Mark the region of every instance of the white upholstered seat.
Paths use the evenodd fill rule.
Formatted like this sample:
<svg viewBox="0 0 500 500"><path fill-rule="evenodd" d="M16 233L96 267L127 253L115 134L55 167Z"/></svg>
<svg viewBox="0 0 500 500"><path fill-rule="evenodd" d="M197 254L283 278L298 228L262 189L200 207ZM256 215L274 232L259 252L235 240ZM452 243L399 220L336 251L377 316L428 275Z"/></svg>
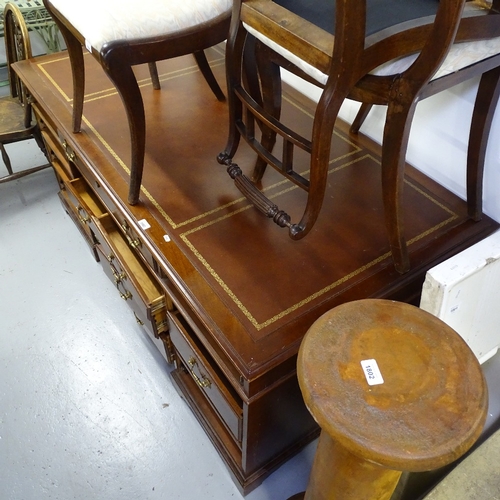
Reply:
<svg viewBox="0 0 500 500"><path fill-rule="evenodd" d="M475 63L496 55L500 53L500 37L495 38L470 42L456 43L451 47L447 56L438 71L434 74L433 79L439 78L460 70ZM263 43L303 71L322 85L326 84L329 75L322 72L318 69L252 27L244 23L245 29ZM385 63L372 71L372 74L380 76L396 74L401 73L410 67L412 63L417 59L418 54L414 54L408 56L392 60ZM480 9L476 4L472 4L466 7L466 11L475 11L479 14L482 10L486 13L488 9Z"/></svg>
<svg viewBox="0 0 500 500"><path fill-rule="evenodd" d="M67 20L85 39L87 48L90 46L99 52L103 45L112 41L140 39L170 34L191 28L210 21L230 11L232 4L232 0L106 0L86 0L82 2L74 0L52 0L51 4L64 15Z"/></svg>
<svg viewBox="0 0 500 500"><path fill-rule="evenodd" d="M467 205L470 218L477 221L482 215L482 180L485 152L493 115L500 93L500 0L473 0L235 0L235 21L226 47L230 100L230 130L226 146L218 158L245 196L263 213L281 227L287 228L291 239L301 239L310 232L319 216L326 190L332 133L342 102L347 98L360 102L361 106L350 130L356 134L373 104L387 106L382 147L381 181L388 239L396 270L402 274L411 268L405 232L403 203L405 158L411 124L417 103L429 96L476 76L481 77L471 123L467 172ZM280 120L281 108L281 87L279 65L324 88L314 114L311 137L303 137ZM302 217L294 222L288 213L265 196L258 188L268 164L308 193ZM232 160L242 136L258 155L250 180ZM305 177L294 168L295 148L309 153L309 175ZM252 50L258 67L244 81L240 74L250 65L241 63ZM278 134L284 142L282 148L273 149ZM252 40L242 53L245 40ZM253 131L262 129L260 136ZM260 84L253 84L259 76Z"/></svg>
<svg viewBox="0 0 500 500"><path fill-rule="evenodd" d="M224 95L208 64L204 50L225 40L229 29L232 0L87 0L83 1L69 0L44 0L46 6L61 30L67 45L72 67L74 92L73 107L73 132L80 131L83 108L84 84L84 65L82 45L86 47L101 65L117 89L125 108L129 124L131 149L129 203L136 204L139 200L145 153L145 117L142 97L132 67L139 64L149 64L155 90L160 88L156 65L157 61L193 53L203 75L217 98L223 101Z"/></svg>

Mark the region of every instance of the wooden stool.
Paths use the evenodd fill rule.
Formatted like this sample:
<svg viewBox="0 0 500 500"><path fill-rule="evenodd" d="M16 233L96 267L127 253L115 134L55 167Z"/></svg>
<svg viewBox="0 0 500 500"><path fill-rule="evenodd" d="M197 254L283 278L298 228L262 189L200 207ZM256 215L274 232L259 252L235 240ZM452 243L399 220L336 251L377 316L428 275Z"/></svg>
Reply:
<svg viewBox="0 0 500 500"><path fill-rule="evenodd" d="M225 40L228 33L233 0L126 0L84 0L44 0L45 5L57 24L65 40L70 58L72 69L74 91L73 108L73 132L80 132L83 107L85 78L82 45L83 43L101 65L117 89L126 110L131 136L131 155L129 201L132 205L138 203L141 184L145 150L145 117L142 96L131 66L148 63L151 71L155 88L159 88L155 62L193 53L200 69L218 99L224 101L224 95L211 71L203 50Z"/></svg>
<svg viewBox="0 0 500 500"><path fill-rule="evenodd" d="M419 308L403 303L370 299L343 304L320 317L311 327L303 340L298 356L298 379L306 405L322 429L307 491L291 498L314 500L389 500L403 471L423 471L438 468L455 460L468 450L480 435L487 413L487 387L478 361L460 336L440 320Z"/></svg>

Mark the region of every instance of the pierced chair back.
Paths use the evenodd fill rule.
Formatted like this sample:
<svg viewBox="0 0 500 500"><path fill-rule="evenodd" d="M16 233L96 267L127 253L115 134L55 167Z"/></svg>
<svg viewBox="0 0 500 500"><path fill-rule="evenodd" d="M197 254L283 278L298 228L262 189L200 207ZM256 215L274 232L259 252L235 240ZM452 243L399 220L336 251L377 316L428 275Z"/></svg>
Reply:
<svg viewBox="0 0 500 500"><path fill-rule="evenodd" d="M56 52L61 50L57 28L52 18L44 6L42 0L13 0L9 3L15 4L18 8L23 17L29 32L36 33L37 37L42 40L48 53ZM3 11L8 1L4 0L0 0L0 35L4 36L4 30Z"/></svg>
<svg viewBox="0 0 500 500"><path fill-rule="evenodd" d="M39 147L44 151L43 141L38 127L32 116L32 111L29 96L24 86L12 67L13 63L32 57L29 35L23 16L15 4L7 3L4 10L4 16L5 42L8 73L10 88L10 95L0 99L0 151L8 174L0 178L0 183L20 178L50 166L49 163L17 172L13 171L10 159L6 150L5 145L34 138Z"/></svg>
<svg viewBox="0 0 500 500"><path fill-rule="evenodd" d="M234 5L232 23L226 54L230 112L230 128L228 144L217 160L227 166L229 173L239 188L263 213L288 230L292 239L299 239L311 232L320 212L326 188L332 133L341 105L346 97L364 103L353 132L360 126L371 104L388 105L382 149L382 186L387 230L394 263L400 273L410 269L407 245L404 233L402 207L405 157L411 124L417 101L474 76L489 73L489 88L477 114L494 108L498 98L494 90L499 75L488 72L500 65L500 45L496 39L491 47L478 49L473 59L447 71L447 56L458 43L492 39L500 35L500 23L495 2L492 7L471 6L464 0L419 0L415 3L397 0L280 0L237 0ZM324 89L315 111L311 139L300 136L280 122L281 92L279 65ZM288 214L265 197L256 187L269 164L308 193L307 202L301 219L293 223ZM241 136L259 153L251 181L232 161ZM478 209L482 163L469 164L470 181L475 217L481 217ZM310 168L307 176L295 172L293 161L296 146L310 154ZM485 148L490 122L481 119L474 131L476 153ZM283 140L283 151L279 155L272 152L278 134ZM398 64L384 67L390 61ZM436 79L439 70L444 74ZM254 132L260 128L260 136Z"/></svg>

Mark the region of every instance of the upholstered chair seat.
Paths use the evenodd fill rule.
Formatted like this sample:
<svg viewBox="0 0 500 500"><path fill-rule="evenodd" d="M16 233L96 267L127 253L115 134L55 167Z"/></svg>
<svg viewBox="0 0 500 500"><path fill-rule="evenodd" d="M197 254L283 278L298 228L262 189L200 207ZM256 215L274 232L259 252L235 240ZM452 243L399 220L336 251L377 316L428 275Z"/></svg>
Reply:
<svg viewBox="0 0 500 500"><path fill-rule="evenodd" d="M221 16L227 16L232 4L231 0L143 0L139 1L123 0L87 0L83 3L72 0L51 0L49 4L63 14L67 21L85 40L85 46L99 52L103 49L104 45L115 42L161 37L190 29L194 29L203 24L211 22Z"/></svg>
<svg viewBox="0 0 500 500"><path fill-rule="evenodd" d="M145 116L141 93L132 69L134 65L149 63L154 88L160 88L156 65L157 61L193 53L200 69L217 98L223 101L224 95L209 66L204 50L225 40L228 32L232 4L232 0L87 0L83 2L72 0L43 0L46 6L58 25L66 41L72 66L74 88L73 125L74 132L80 132L83 107L84 85L84 74L83 45L96 58L118 90L126 111L130 129L131 149L129 203L134 205L139 199L145 151Z"/></svg>
<svg viewBox="0 0 500 500"><path fill-rule="evenodd" d="M496 55L500 53L500 37L489 39L472 41L453 44L450 48L447 56L431 79L436 79L461 70L475 63ZM243 23L246 30L256 38L299 68L320 84L325 85L328 79L328 75L276 42L248 24ZM386 76L401 73L410 67L419 54L415 53L388 61L374 69L371 73L378 76ZM323 16L308 16L326 28L326 22L333 16L334 2L330 2L330 7L326 10L331 15ZM465 11L470 13L474 12L481 16L489 12L477 4L466 4ZM385 25L379 20L368 25L370 29L380 35L380 28ZM429 14L433 11L432 4L436 0L432 0L424 12ZM293 3L287 0L281 0L282 4ZM333 22L329 25L329 32L332 32ZM414 11L413 15L418 14Z"/></svg>
<svg viewBox="0 0 500 500"><path fill-rule="evenodd" d="M281 227L287 228L291 239L298 240L309 234L319 215L325 194L333 129L342 103L347 97L362 104L350 131L356 134L373 105L387 105L382 148L381 183L387 233L395 268L402 274L410 269L408 246L405 235L403 207L405 158L413 116L419 101L473 77L481 76L470 132L467 173L467 204L469 218L478 221L482 214L482 186L484 159L492 119L500 92L500 0L411 0L236 0L232 25L226 51L230 110L228 143L218 158L243 194L263 213ZM323 88L315 111L311 137L303 137L280 121L281 107L280 66ZM294 222L283 207L278 207L258 189L268 164L308 193L303 215ZM247 178L233 160L242 136L258 155L251 178ZM309 171L306 176L294 169L294 148L301 149L310 155ZM249 64L242 64L252 50L256 61L254 74L241 77L244 68L248 74ZM273 152L277 134L284 142L282 152ZM258 140L254 131L257 127L262 131Z"/></svg>

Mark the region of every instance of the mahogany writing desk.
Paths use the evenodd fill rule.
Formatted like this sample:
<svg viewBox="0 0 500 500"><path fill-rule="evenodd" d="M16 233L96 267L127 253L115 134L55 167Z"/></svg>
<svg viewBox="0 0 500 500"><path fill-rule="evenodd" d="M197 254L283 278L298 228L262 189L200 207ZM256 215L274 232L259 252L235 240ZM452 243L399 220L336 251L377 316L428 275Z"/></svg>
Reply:
<svg viewBox="0 0 500 500"><path fill-rule="evenodd" d="M499 225L487 217L477 223L467 220L465 203L409 166L405 189L408 234L412 271L402 276L393 270L382 213L378 146L362 136L351 137L345 124L339 123L335 133L329 185L322 214L313 232L300 242L291 241L286 232L266 220L244 200L215 158L226 142L227 106L215 100L189 56L159 64L162 90L154 91L146 68L137 68L145 103L147 127L146 157L140 204L127 205L129 148L128 126L120 99L96 62L87 54L87 87L82 133L71 133L71 101L72 85L69 61L65 52L20 63L15 68L33 95L35 109L60 186L60 198L96 258L116 286L118 294L132 306L131 319L141 322L175 367L172 378L215 445L243 493L250 491L268 474L317 435L318 429L304 406L296 379L296 358L301 339L316 318L339 303L367 297L387 298L416 303L427 269L492 233ZM291 213L305 201L304 193L269 170L261 187ZM283 113L286 119L310 128L311 102L289 89ZM221 48L208 51L218 81L224 82L224 57ZM243 146L235 159L248 173L255 156Z"/></svg>

